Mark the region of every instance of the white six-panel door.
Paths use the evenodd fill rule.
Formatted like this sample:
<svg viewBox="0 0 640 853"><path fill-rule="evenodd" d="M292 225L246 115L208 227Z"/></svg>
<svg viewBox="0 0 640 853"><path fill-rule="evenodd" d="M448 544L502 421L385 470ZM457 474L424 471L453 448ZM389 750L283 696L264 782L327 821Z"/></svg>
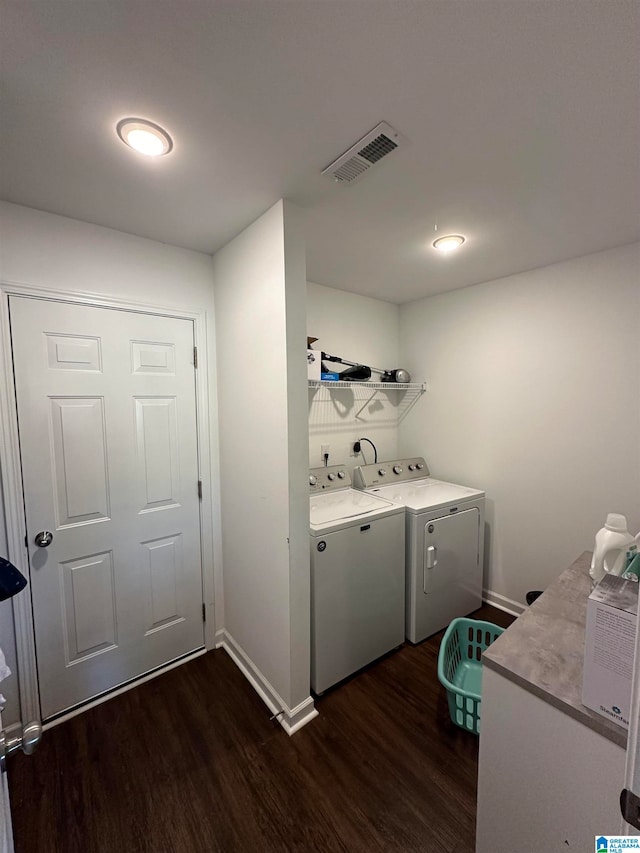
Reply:
<svg viewBox="0 0 640 853"><path fill-rule="evenodd" d="M39 683L44 720L203 646L202 585L198 490L198 467L192 321L125 311L21 297L9 298ZM40 531L51 531L54 540L44 549L33 542Z"/></svg>

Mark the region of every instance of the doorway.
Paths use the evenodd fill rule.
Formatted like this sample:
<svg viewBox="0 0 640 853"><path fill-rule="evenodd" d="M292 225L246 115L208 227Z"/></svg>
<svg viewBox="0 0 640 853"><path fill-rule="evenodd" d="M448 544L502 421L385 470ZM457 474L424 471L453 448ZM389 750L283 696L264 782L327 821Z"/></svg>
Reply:
<svg viewBox="0 0 640 853"><path fill-rule="evenodd" d="M49 719L204 646L198 450L193 321L143 312L22 296L8 298L15 381L35 639L42 717Z"/></svg>

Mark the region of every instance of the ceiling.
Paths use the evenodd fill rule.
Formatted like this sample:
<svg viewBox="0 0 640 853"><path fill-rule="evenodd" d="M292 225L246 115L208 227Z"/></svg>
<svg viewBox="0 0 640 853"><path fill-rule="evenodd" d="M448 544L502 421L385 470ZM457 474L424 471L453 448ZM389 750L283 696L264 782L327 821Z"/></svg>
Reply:
<svg viewBox="0 0 640 853"><path fill-rule="evenodd" d="M640 2L621 0L203 0L1 0L0 198L211 254L283 196L307 210L307 275L310 281L399 303L636 241L640 234ZM319 173L383 119L407 138L404 144L351 185L337 184ZM145 117L165 127L175 139L173 153L150 161L126 148L114 135L116 121L129 115ZM450 232L465 234L467 241L457 254L443 258L430 247L434 237Z"/></svg>

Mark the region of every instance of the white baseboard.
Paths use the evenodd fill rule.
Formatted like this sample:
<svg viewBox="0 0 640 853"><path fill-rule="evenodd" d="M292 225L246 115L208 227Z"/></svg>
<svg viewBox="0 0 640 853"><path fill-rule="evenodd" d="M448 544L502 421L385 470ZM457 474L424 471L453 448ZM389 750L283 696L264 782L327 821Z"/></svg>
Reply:
<svg viewBox="0 0 640 853"><path fill-rule="evenodd" d="M306 700L292 709L286 709L285 713L280 720L281 725L289 735L293 735L313 719L318 716L319 713L315 707L313 697L309 696Z"/></svg>
<svg viewBox="0 0 640 853"><path fill-rule="evenodd" d="M490 590L483 590L483 600L487 603L512 615L517 617L526 610L526 605L517 602Z"/></svg>
<svg viewBox="0 0 640 853"><path fill-rule="evenodd" d="M223 630L221 639L217 646L225 650L247 679L287 733L292 735L318 715L311 696L292 709L287 706L277 692L229 633Z"/></svg>

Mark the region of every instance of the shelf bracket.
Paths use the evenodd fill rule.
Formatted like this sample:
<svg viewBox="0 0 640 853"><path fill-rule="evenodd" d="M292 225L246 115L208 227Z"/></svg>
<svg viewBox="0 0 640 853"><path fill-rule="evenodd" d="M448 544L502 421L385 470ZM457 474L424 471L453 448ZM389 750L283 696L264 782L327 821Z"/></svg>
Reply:
<svg viewBox="0 0 640 853"><path fill-rule="evenodd" d="M375 389L368 399L366 401L354 415L355 419L359 419L361 413L370 403L376 396L378 392L378 389Z"/></svg>

